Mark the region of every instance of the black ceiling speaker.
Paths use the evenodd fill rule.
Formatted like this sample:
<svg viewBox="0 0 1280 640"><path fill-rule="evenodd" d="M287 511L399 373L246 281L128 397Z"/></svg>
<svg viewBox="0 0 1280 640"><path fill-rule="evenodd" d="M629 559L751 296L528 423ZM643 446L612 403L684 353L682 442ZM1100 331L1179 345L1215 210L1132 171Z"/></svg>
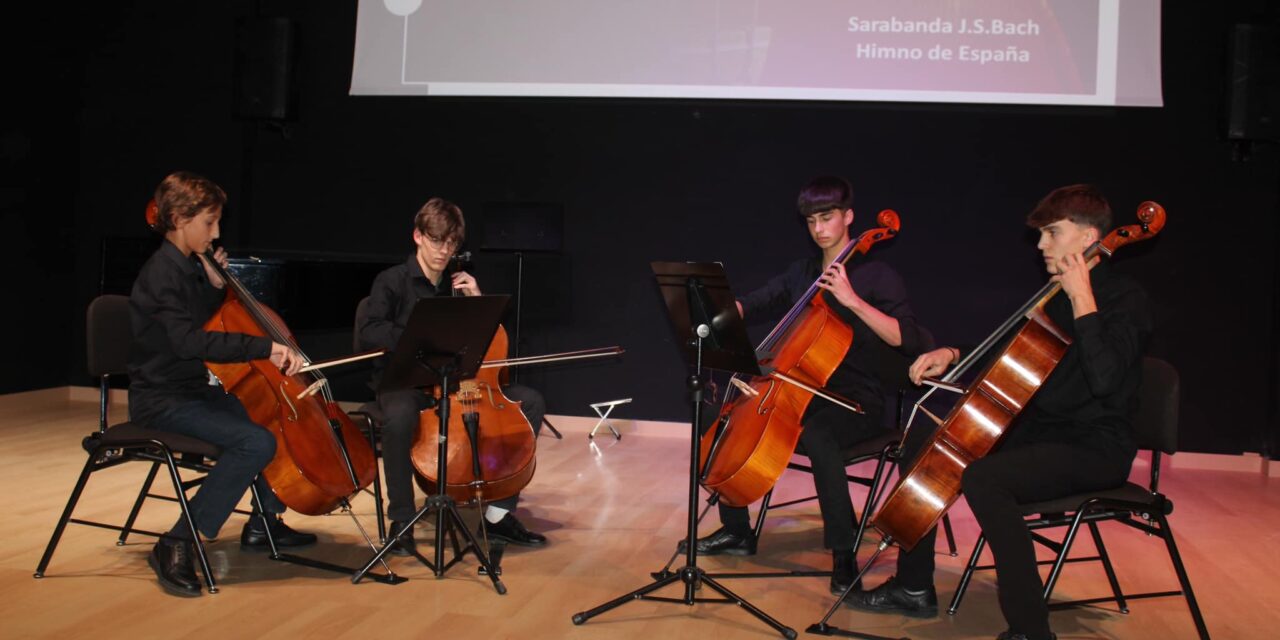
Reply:
<svg viewBox="0 0 1280 640"><path fill-rule="evenodd" d="M1233 27L1229 57L1227 108L1227 138L1234 140L1280 140L1280 27L1270 25L1238 24Z"/></svg>
<svg viewBox="0 0 1280 640"><path fill-rule="evenodd" d="M278 18L249 18L237 20L235 26L235 54L233 68L233 114L239 118L283 121L296 119L297 106L296 67L297 29L292 19Z"/></svg>

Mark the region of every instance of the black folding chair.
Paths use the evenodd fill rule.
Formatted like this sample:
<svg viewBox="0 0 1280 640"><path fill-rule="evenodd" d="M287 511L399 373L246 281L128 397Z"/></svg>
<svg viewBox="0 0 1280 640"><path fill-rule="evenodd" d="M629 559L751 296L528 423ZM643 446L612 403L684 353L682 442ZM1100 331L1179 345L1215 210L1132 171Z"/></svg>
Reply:
<svg viewBox="0 0 1280 640"><path fill-rule="evenodd" d="M348 412L349 416L358 419L358 423L363 425L362 430L367 437L376 459L381 457L381 426L385 420L377 400L363 403L357 410ZM387 532L385 521L380 467L378 467L373 481L376 517L380 544L386 544ZM353 352L358 353L367 349L360 339L360 329L368 317L369 296L366 296L359 301L355 314L353 336Z"/></svg>
<svg viewBox="0 0 1280 640"><path fill-rule="evenodd" d="M1175 369L1165 361L1149 357L1143 361L1143 376L1138 409L1132 422L1138 448L1151 451L1151 474L1148 487L1130 482L1115 489L1077 494L1054 500L1020 505L1034 541L1054 551L1055 559L1039 563L1053 565L1045 584L1044 597L1048 602L1065 563L1098 561L1102 564L1112 591L1111 596L1064 602L1050 602L1051 610L1114 601L1122 614L1129 612L1127 601L1132 599L1184 595L1200 638L1207 640L1209 636L1167 518L1173 509L1173 502L1158 490L1161 453L1174 454L1177 448L1179 378ZM1180 585L1180 590L1127 595L1122 591L1098 526L1103 521L1118 522L1163 540ZM987 540L980 535L948 610L952 614L956 613L975 571L993 569L994 565L977 565ZM1067 558L1082 524L1087 527L1095 543L1097 555L1075 558ZM1041 534L1040 529L1068 527L1061 541L1053 540Z"/></svg>
<svg viewBox="0 0 1280 640"><path fill-rule="evenodd" d="M116 545L124 545L130 532L161 537L162 533L133 528L134 523L144 503L148 498L177 502L188 528L209 592L216 593L218 589L204 549L188 507L186 492L202 483L221 451L214 445L196 438L150 429L137 423L125 422L108 426L109 376L126 373L129 346L131 341L129 303L127 296L103 295L92 301L87 310L87 344L89 373L100 380L99 428L81 442L89 455L34 575L37 579L43 577L67 524L72 523L116 530L121 532ZM72 515L91 474L130 462L150 462L151 468L124 524L120 525L72 518ZM151 493L152 485L162 465L166 468L174 490L174 496ZM180 468L199 475L185 480L181 477ZM259 496L253 487L253 503L260 505ZM247 516L251 512L237 510Z"/></svg>

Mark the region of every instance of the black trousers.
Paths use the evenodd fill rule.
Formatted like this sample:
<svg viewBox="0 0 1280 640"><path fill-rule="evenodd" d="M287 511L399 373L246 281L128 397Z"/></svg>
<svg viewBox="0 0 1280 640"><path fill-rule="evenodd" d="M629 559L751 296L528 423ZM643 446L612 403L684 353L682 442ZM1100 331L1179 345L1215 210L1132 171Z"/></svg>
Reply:
<svg viewBox="0 0 1280 640"><path fill-rule="evenodd" d="M1048 610L1043 597L1044 586L1037 566L1034 545L1018 505L1057 498L1077 493L1118 487L1126 481L1134 458L1132 453L1078 443L1019 443L1015 441L969 465L962 475L962 491L988 541L997 571L998 597L1001 609L1010 629L1033 638L1049 638ZM932 530L911 551L898 556L898 581L909 589L924 589L933 584L936 530ZM924 436L908 438L909 458L914 459L930 432L922 430Z"/></svg>
<svg viewBox="0 0 1280 640"><path fill-rule="evenodd" d="M429 396L418 390L411 389L378 394L378 403L384 414L382 429L382 453L388 502L387 515L393 521L402 522L410 520L417 511L415 498L413 470L410 455L413 441L419 427L419 415L427 406ZM546 410L543 396L536 390L520 385L510 385L502 388L503 393L513 401L521 402L521 409L536 434L540 431ZM518 502L518 495L489 503L514 512ZM451 410L459 409L455 405Z"/></svg>
<svg viewBox="0 0 1280 640"><path fill-rule="evenodd" d="M824 526L824 547L836 550L849 550L857 546L855 540L857 516L850 497L842 449L884 433L881 409L867 405L865 414L857 414L825 400L814 398L805 413L799 443L810 460L817 497ZM752 531L747 507L731 507L720 503L719 510L721 521L726 529L739 535L747 535Z"/></svg>

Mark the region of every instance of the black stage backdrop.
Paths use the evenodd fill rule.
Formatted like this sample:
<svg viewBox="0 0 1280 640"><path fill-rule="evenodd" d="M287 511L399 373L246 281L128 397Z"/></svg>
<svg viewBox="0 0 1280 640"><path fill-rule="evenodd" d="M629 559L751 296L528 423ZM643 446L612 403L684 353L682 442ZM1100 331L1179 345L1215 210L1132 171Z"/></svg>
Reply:
<svg viewBox="0 0 1280 640"><path fill-rule="evenodd" d="M411 216L430 195L459 202L474 228L488 204L541 203L564 212L563 254L527 273L524 354L618 344L628 353L616 362L559 366L526 373L526 381L544 390L552 413L589 415L587 403L634 396L619 415L647 419L687 420L682 366L648 270L650 260L722 260L738 290L753 288L811 247L792 205L799 186L816 174L847 176L855 186L856 232L867 228L880 208L894 208L904 220L901 236L874 253L904 275L919 317L945 343L975 343L1038 288L1044 277L1024 215L1041 195L1065 183L1094 182L1110 196L1120 223L1130 222L1139 201L1155 199L1167 207L1170 223L1158 239L1117 253L1116 267L1139 278L1152 293L1159 324L1150 353L1170 360L1183 373L1183 449L1209 452L1276 451L1278 153L1274 146L1254 145L1247 157L1222 134L1229 36L1233 23L1276 18L1265 2L1167 3L1164 8L1164 109L711 101L348 97L355 17L355 2L168 2L138 0L12 19L4 51L11 81L3 135L3 225L11 300L2 392L90 382L84 372L83 310L101 287L103 237L143 237L142 208L159 178L179 167L210 176L230 192L223 234L228 246L314 255L357 254L395 261L409 253ZM283 125L233 118L235 19L258 15L292 18L297 34L296 117ZM342 353L348 336L307 336L321 356ZM511 277L493 277L490 293L510 286ZM347 294L332 303L346 312L357 301ZM760 337L770 324L756 322L752 332Z"/></svg>

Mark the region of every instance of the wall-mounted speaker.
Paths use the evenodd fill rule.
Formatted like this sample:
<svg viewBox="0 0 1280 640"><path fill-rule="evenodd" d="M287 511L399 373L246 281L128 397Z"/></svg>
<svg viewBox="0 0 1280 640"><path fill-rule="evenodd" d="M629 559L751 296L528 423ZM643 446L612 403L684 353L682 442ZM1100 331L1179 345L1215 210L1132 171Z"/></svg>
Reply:
<svg viewBox="0 0 1280 640"><path fill-rule="evenodd" d="M286 18L248 18L237 20L235 26L235 51L233 65L233 112L236 117L248 119L277 120L292 120L296 118L297 101L296 76L296 51L297 29L293 21Z"/></svg>
<svg viewBox="0 0 1280 640"><path fill-rule="evenodd" d="M1233 27L1229 56L1226 126L1228 138L1234 140L1280 140L1280 27L1270 25L1238 24Z"/></svg>

